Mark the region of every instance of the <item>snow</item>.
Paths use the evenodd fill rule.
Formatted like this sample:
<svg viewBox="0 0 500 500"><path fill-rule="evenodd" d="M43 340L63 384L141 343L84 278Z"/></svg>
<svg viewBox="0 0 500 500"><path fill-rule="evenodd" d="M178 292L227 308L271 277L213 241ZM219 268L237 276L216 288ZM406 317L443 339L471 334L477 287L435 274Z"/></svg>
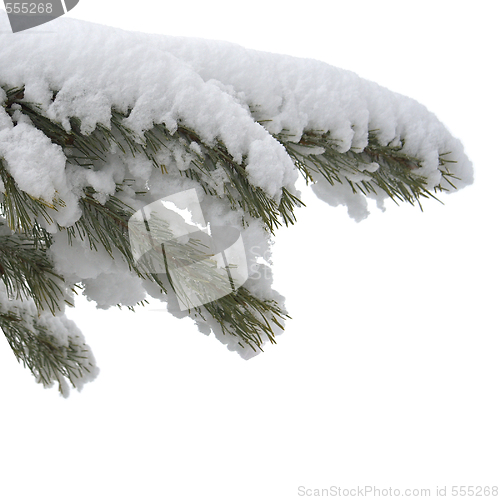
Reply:
<svg viewBox="0 0 500 500"><path fill-rule="evenodd" d="M170 130L175 130L179 121L197 131L208 144L220 137L237 163L247 156L253 182L272 195L278 195L281 185L291 188L296 178L295 168L282 147L268 132L276 134L285 130L299 139L304 130L330 131L342 151L366 146L368 130L377 130L377 137L382 144L404 140L406 151L422 159L430 176L437 170L437 155L454 151L455 168L464 186L472 181L470 165L459 144L439 121L421 104L360 78L356 74L313 60L254 51L229 43L136 33L63 18L51 22L52 33L33 37L38 28L11 36L8 32L7 16L2 11L0 18L2 30L0 60L3 81L13 85L26 84L26 99L40 103L49 117L69 127L69 116L81 118L83 133L90 133L98 122L109 126L111 106L123 111L132 109L127 124L139 134L151 127L153 123L165 123ZM260 125L250 115L249 109L257 109L256 115L267 121ZM59 91L56 101L50 102L51 90ZM261 163L266 154L270 160ZM439 181L436 175L430 185Z"/></svg>
<svg viewBox="0 0 500 500"><path fill-rule="evenodd" d="M18 123L15 127L11 126L0 131L0 155L5 159L7 167L21 189L36 198L40 198L50 203L54 199L56 190L64 175L66 160L61 147L53 144L47 136L30 124L24 123ZM27 149L26 144L31 145Z"/></svg>
<svg viewBox="0 0 500 500"><path fill-rule="evenodd" d="M429 189L440 184L439 156L448 153L449 169L458 176L457 189L472 183L472 168L460 142L420 103L320 61L260 52L224 42L129 32L63 17L50 22L51 32L36 37L38 28L11 35L6 13L0 14L0 85L5 88L25 85L25 99L37 103L45 115L69 130L71 116L80 119L82 133L89 134L100 124L109 127L112 109L131 114L124 121L140 138L153 125L162 123L173 133L180 124L195 131L208 146L222 141L235 163L245 162L249 182L279 202L283 187L296 195L297 169L276 135L284 132L297 143L305 131L329 132L340 153L365 148L369 131L374 131L380 145L402 144L404 153L419 158L423 167L417 172L427 178ZM206 219L217 225L231 225L239 229L247 250L248 269L256 269L247 285L256 296L276 299L283 308L284 299L272 289L272 273L258 260L269 253L271 239L259 221L252 221L248 227L241 224L242 210L232 210L226 200L207 195L197 182L180 175L202 151L194 142L188 152L172 143L156 155L169 173L161 173L143 154L129 155L117 150L107 155L107 161L90 170L66 163L64 152L24 117L14 126L10 116L0 106L0 158L23 191L50 204L59 198L65 207L51 213L54 223L45 227L56 235L50 251L57 270L71 282L83 282L86 296L104 308L117 304L132 305L155 291L131 275L123 259L92 250L86 241L75 240L70 246L64 233L57 233L56 223L63 227L73 224L82 215L77 201L87 186L95 188L97 201L104 204L110 195L116 195L136 210L163 197L194 188ZM360 221L369 213L366 197L353 193L346 183L332 187L319 177L312 187L317 196L334 206L345 205L352 218ZM237 346L236 340L223 335L208 321L217 337L247 358L252 353ZM222 196L227 175L218 167L211 180L217 193ZM135 179L135 189L149 191L141 199L131 189L115 190L126 179ZM348 175L353 182L363 181L365 173ZM382 207L385 193L376 193L377 206ZM378 170L378 163L366 164L367 173ZM5 102L5 94L0 88L0 102ZM322 155L322 148L308 152Z"/></svg>

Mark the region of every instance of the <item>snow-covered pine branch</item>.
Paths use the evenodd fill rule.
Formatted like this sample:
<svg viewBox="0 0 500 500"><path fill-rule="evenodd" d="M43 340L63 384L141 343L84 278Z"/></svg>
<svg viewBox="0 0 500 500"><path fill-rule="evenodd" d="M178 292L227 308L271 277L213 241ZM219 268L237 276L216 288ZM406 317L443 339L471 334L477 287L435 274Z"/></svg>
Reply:
<svg viewBox="0 0 500 500"><path fill-rule="evenodd" d="M130 247L128 223L132 214L162 198L194 188L206 219L216 225L237 227L246 248L255 250L246 254L248 269L258 269L269 248L276 227L295 223L294 209L302 203L295 185L301 174L319 197L333 205L346 205L350 215L359 221L368 215L367 198L375 199L380 207L388 199L416 204L443 191L453 191L472 183L472 168L459 141L421 104L325 63L244 49L230 43L135 33L62 18L50 22L51 33L37 34L37 27L28 33L8 34L7 15L0 11L0 147L1 210L10 231L0 234L0 262L11 262L25 244L34 249L34 257L53 269L54 296L66 297L76 285L100 307L135 306L151 296L166 301L172 281L138 266ZM67 377L77 388L96 371L89 348L73 348L80 356L87 351L88 360L68 361L68 345L85 345L74 332L52 344L56 368L43 378L39 358L30 353L46 351L48 328L55 324L57 339L65 322L61 300L50 311L50 298L27 280L27 275L8 267L1 271L5 289L0 295L2 327L8 338L17 327L15 351L39 379L47 383ZM192 317L203 331L212 330L221 341L247 358L258 352L282 330L286 314L283 297L272 288L271 272L251 274L242 287L214 301L182 311L167 303L173 314ZM177 261L195 250L190 240L163 248L164 260ZM192 285L215 278L201 266ZM54 314L52 321L36 320L36 310L42 319ZM29 310L26 314L17 312L24 302ZM40 284L43 277L30 276L31 282ZM32 348L40 340L40 350Z"/></svg>

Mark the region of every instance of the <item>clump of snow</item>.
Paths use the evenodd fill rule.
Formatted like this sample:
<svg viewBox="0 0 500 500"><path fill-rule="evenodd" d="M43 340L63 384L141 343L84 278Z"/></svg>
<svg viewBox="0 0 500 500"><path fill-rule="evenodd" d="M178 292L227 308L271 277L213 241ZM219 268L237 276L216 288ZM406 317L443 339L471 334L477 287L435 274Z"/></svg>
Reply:
<svg viewBox="0 0 500 500"><path fill-rule="evenodd" d="M42 199L48 203L52 203L58 186L64 178L66 159L61 147L52 143L48 137L35 127L26 123L19 123L14 127L7 127L0 131L0 157L4 158L8 169L21 189L33 197Z"/></svg>
<svg viewBox="0 0 500 500"><path fill-rule="evenodd" d="M0 11L0 86L25 88L25 100L39 104L42 113L69 131L71 118L78 118L83 134L90 134L99 124L109 128L113 109L128 115L124 122L139 138L155 124L163 124L172 134L181 126L194 131L208 147L222 142L234 163L244 163L248 181L279 202L283 187L296 194L297 168L276 136L285 133L289 141L298 142L305 131L327 132L339 152L359 151L367 146L370 131L381 145L400 144L407 155L418 158L422 166L416 173L426 177L429 189L442 182L439 160L445 153L450 170L461 179L455 182L458 189L472 183L472 168L459 141L422 105L348 72L317 61L255 51L224 42L136 33L73 20L65 17L50 22L51 32L37 35L38 28L10 35L6 13ZM56 268L70 283L84 282L85 294L103 308L119 302L128 305L143 299L145 293L164 299L152 283L138 281L118 254L111 257L103 248L92 249L87 240L74 239L72 246L57 226L68 227L82 216L78 200L89 187L101 205L115 195L136 211L161 198L194 188L206 219L215 225L231 225L241 232L247 253L248 268L267 271L252 273L247 285L255 296L275 299L283 306L283 299L273 290L270 269L260 262L270 251L270 237L258 220L243 225L244 210L229 205L226 194L228 175L220 165L215 165L212 177L206 182L221 198L208 195L197 181L181 174L204 154L196 142L183 148L173 140L155 154L162 171L143 153L130 154L114 147L90 169L67 163L64 151L41 132L17 109L12 117L3 109L7 94L0 88L0 158L23 192L50 204L57 198L64 204L50 212L54 223L39 222L55 236L50 252ZM346 205L350 216L359 221L368 215L366 197L354 193L347 182L333 187L318 176L312 190L333 206ZM345 176L348 181L361 182L380 167L372 162ZM238 347L237 340L222 335L215 321L207 320L210 327L222 341L248 358L250 350ZM308 154L324 154L323 148L307 148ZM377 193L379 206L386 194Z"/></svg>
<svg viewBox="0 0 500 500"><path fill-rule="evenodd" d="M102 273L110 272L116 265L113 258L108 254L103 246L98 242L95 244L98 249L92 249L87 239L74 238L70 246L68 243L68 236L63 232L58 232L53 237L53 242L49 250L49 252L54 262L56 271L67 278L71 281L77 282L83 279L96 278Z"/></svg>
<svg viewBox="0 0 500 500"><path fill-rule="evenodd" d="M129 273L116 272L114 273L101 273L98 277L83 280L86 295L92 297L99 305L99 307L104 309L119 304L123 306L135 306L147 297L140 278Z"/></svg>

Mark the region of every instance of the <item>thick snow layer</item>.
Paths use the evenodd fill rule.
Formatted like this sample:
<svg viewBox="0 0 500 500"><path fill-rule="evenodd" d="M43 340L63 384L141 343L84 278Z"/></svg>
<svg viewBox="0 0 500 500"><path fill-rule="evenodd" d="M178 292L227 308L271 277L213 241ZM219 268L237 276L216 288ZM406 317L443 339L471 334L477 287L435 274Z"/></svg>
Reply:
<svg viewBox="0 0 500 500"><path fill-rule="evenodd" d="M355 74L318 61L255 51L225 42L135 33L61 17L42 27L11 35L6 12L0 11L0 86L25 87L25 100L38 104L45 115L69 130L71 117L79 118L83 134L90 134L99 123L109 128L112 108L129 114L125 124L140 136L155 124L163 123L173 133L180 124L195 131L208 146L222 142L235 162L244 162L249 182L279 201L283 187L296 194L297 168L276 136L285 132L291 141L298 142L305 131L328 131L339 152L360 151L368 145L368 133L374 130L380 145L403 144L403 152L420 160L419 174L427 178L429 189L440 183L439 156L447 153L450 170L461 179L454 183L460 188L472 182L472 168L459 141L420 103L362 79ZM144 290L154 296L154 287L147 283L143 289L121 258L112 259L103 249L97 253L87 242L76 239L71 247L64 233L56 234L59 226L70 226L82 215L77 201L86 187L92 187L100 204L115 194L136 210L161 198L194 187L207 220L219 225L231 225L240 229L246 249L257 249L247 254L249 269L258 269L259 258L269 251L269 237L259 220L242 226L242 210L232 210L226 200L207 195L198 183L180 174L201 151L195 142L188 151L173 142L156 155L169 174L159 171L146 156L125 154L118 150L107 155L105 162L88 169L66 163L63 149L54 144L17 110L13 120L0 105L0 157L20 188L30 195L50 203L58 198L64 207L50 212L54 224L41 223L55 235L50 252L57 270L71 282L83 282L86 295L104 308L119 302L129 305L144 298ZM346 205L351 216L360 221L368 214L366 198L352 192L347 183L331 186L321 179L313 187L318 196L333 205ZM274 298L283 306L283 298L271 289L272 278L258 280L257 273L248 280L252 293L263 298ZM227 173L218 166L210 179L211 187L223 197ZM237 340L217 334L217 326L209 323L218 337L232 349L238 349ZM354 182L363 180L364 172L346 176ZM369 162L364 170L375 171L380 165ZM124 186L126 179L134 179L134 189ZM374 196L380 204L386 195L381 192ZM5 94L0 88L0 103L5 102ZM138 198L135 191L148 191ZM118 182L122 190L116 193Z"/></svg>
<svg viewBox="0 0 500 500"><path fill-rule="evenodd" d="M139 134L156 123L164 123L173 131L179 121L197 131L208 144L218 138L222 140L235 160L247 159L250 180L272 195L279 195L280 186L292 187L297 174L283 147L268 132L276 134L284 130L300 139L304 130L330 131L342 151L367 146L368 130L376 130L381 144L404 141L405 151L421 159L432 186L439 183L438 155L452 151L451 160L457 161L454 170L464 185L471 182L471 169L462 147L439 121L419 103L360 78L355 74L318 61L249 50L230 43L136 33L65 18L56 19L50 23L51 33L36 34L37 28L13 35L8 33L7 15L0 12L0 63L2 83L26 86L26 98L42 105L48 116L69 127L69 116L80 117L84 133L92 131L98 122L109 126L111 106L124 111L133 109L127 124ZM59 90L57 101L50 103L52 90ZM249 108L263 121L263 127L250 115Z"/></svg>

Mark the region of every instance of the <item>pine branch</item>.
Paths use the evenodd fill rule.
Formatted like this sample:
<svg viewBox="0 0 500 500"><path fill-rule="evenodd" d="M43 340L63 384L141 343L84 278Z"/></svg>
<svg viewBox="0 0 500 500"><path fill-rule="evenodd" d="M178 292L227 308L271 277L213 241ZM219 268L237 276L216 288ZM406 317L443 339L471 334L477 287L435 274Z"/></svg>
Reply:
<svg viewBox="0 0 500 500"><path fill-rule="evenodd" d="M192 167L180 173L197 179L209 194L217 196L210 182L210 172L221 166L227 174L228 182L224 187L224 195L234 208L240 207L252 216L260 218L272 233L280 223L280 216L287 225L294 222L293 208L303 203L285 189L279 204L260 189L254 187L248 182L244 168L233 160L221 142L209 148L194 131L180 125L172 135L164 125L156 125L144 134L144 139L140 139L122 123L128 116L113 110L110 130L99 124L95 131L87 136L81 136L79 120L72 119L70 132L44 117L36 104L22 102L24 94L22 89L16 89L11 93L6 106L21 105L20 111L30 117L34 125L47 135L53 142L63 147L69 162L84 167L92 166L96 161L104 161L106 153L116 144L121 151L132 155L143 154L165 173L166 169L156 158L157 153L173 144L183 147L185 155L190 155ZM96 251L98 241L113 259L117 249L131 269L142 279L149 279L158 285L164 293L169 293L160 274L152 271L155 267L150 261L148 266L137 266L131 254L127 229L132 210L114 196L110 196L103 206L92 196L96 193L88 187L80 201L82 216L75 224L67 228L59 228L67 231L69 243L75 238L88 239L91 248ZM236 291L201 307L191 307L192 313L202 315L204 309L218 321L224 334L237 335L242 343L251 345L253 349L261 349L263 334L274 342L274 334L270 322L284 328L278 320L286 318L273 301L262 301L254 297L245 289L241 287ZM164 237L172 243L167 246L167 267L181 269L183 262L198 262L197 266L189 266L190 273L195 273L187 282L199 295L208 297L215 296L218 289L225 285L217 269L206 255L192 255L198 250L196 241L191 238L187 244L179 244L174 238ZM164 231L168 231L163 220ZM194 142L199 148L192 148ZM182 290L174 290L181 295Z"/></svg>
<svg viewBox="0 0 500 500"><path fill-rule="evenodd" d="M88 135L82 135L80 120L75 117L70 119L71 130L67 131L59 124L53 122L44 115L39 105L24 101L24 88L4 89L7 95L6 110L13 117L16 110L29 117L34 125L55 143L62 147L69 162L84 167L91 167L98 161L106 162L106 155L114 145L124 153L133 155L142 154L151 161L156 168L166 173L166 167L157 157L158 153L174 147L182 149L185 156L190 157L192 166L179 173L197 180L208 194L221 197L212 187L211 174L218 167L222 167L227 176L223 194L228 200L233 208L241 207L249 216L261 219L272 234L284 219L287 224L294 222L293 207L299 204L298 200L287 191L283 190L281 203L270 197L260 188L254 186L248 181L244 162L240 164L234 160L223 143L219 141L214 145L207 145L194 130L180 124L175 132L170 132L164 124L155 124L140 137L124 124L124 120L130 115L111 109L111 128L98 124L94 131ZM57 92L54 92L53 99L57 98Z"/></svg>
<svg viewBox="0 0 500 500"><path fill-rule="evenodd" d="M92 242L91 248L97 251L97 242L101 242L112 258L117 249L129 265L130 269L143 279L148 279L157 284L164 294L168 295L174 292L179 300L188 307L193 316L199 315L203 317L203 310L209 313L220 325L223 332L240 338L240 345L249 344L254 350L262 348L262 333L273 342L274 334L270 322L283 329L282 321L286 317L274 301L261 300L251 295L244 286L232 291L228 287L226 269L219 267L215 261L208 245L199 239L191 237L184 244L176 238L165 219L152 217L147 220L147 231L143 225L130 223L131 209L118 199L112 196L104 206L96 202L89 195L82 199L82 206L86 207L80 220L74 227L69 228L68 232L78 231L79 238L87 238ZM129 231L135 232L135 241L142 242L143 246L136 249L143 257L137 262L131 252ZM174 270L182 270L182 288L174 284L170 274ZM200 298L199 302L210 301L202 306L189 305L192 295ZM155 240L164 243L155 246L148 240L148 233L154 234ZM228 292L221 298L213 300L221 295L221 289Z"/></svg>
<svg viewBox="0 0 500 500"><path fill-rule="evenodd" d="M57 210L58 207L64 206L63 202L56 198L51 205L42 200L34 198L20 190L11 174L7 170L3 160L0 157L0 178L3 184L4 192L0 194L0 214L5 218L10 229L16 233L23 234L33 239L35 246L43 245L46 246L50 243L50 236L40 225L37 219L42 218L48 223L52 223L53 221L48 212L49 208Z"/></svg>
<svg viewBox="0 0 500 500"><path fill-rule="evenodd" d="M282 312L275 301L260 299L254 296L243 286L236 288L231 279L231 266L221 267L217 265L208 239L203 240L199 234L195 237L189 237L187 242L181 243L172 232L167 221L152 214L146 221L146 231L141 223L129 224L129 230L136 233L135 241L142 242L143 246L135 249L142 256L137 265L144 276L154 276L163 291L168 294L174 291L179 301L194 316L204 317L205 312L209 313L221 327L222 333L238 337L240 346L248 345L256 352L263 344L263 335L274 344L274 335L273 324L283 330L282 321L288 316ZM182 279L172 280L172 272L176 272ZM154 241L149 240L148 235L154 235ZM168 287L162 283L165 279L168 283ZM199 300L193 305L193 297Z"/></svg>
<svg viewBox="0 0 500 500"><path fill-rule="evenodd" d="M81 338L68 328L66 342L55 336L51 330L41 323L39 317L29 313L14 305L10 304L7 310L4 304L0 304L0 327L3 331L18 361L30 370L38 382L49 388L56 381L61 395L68 396L68 380L74 388L81 388L83 382L90 380L96 376L97 372L92 354ZM68 326L62 323L58 325Z"/></svg>
<svg viewBox="0 0 500 500"><path fill-rule="evenodd" d="M66 231L68 235L68 240L70 245L76 236L81 240L88 240L90 248L97 251L98 248L97 243L101 244L109 255L114 258L113 249L117 249L121 253L131 267L133 262L133 257L130 251L128 235L127 230L128 222L134 211L115 196L110 196L105 204L101 204L94 197L96 191L92 188L88 187L80 200L80 207L82 211L82 217L72 225L66 228L60 227L61 231Z"/></svg>
<svg viewBox="0 0 500 500"><path fill-rule="evenodd" d="M286 132L279 133L277 138L284 146L307 182L315 182L319 174L332 186L338 183L349 183L354 193L359 192L366 196L370 193L376 194L379 190L383 191L395 202L400 201L407 202L413 205L417 203L422 209L420 198L437 198L427 187L426 178L419 175L415 171L422 166L418 158L412 157L403 152L404 143L398 146L381 146L374 132L369 134L368 145L363 151L357 152L352 150L340 153L328 134L320 131L306 131L298 142L292 142ZM449 179L456 178L445 168L440 170L443 178L453 187ZM445 187L438 185L433 191L447 191ZM442 159L440 164L444 165L446 160Z"/></svg>
<svg viewBox="0 0 500 500"><path fill-rule="evenodd" d="M290 317L280 309L275 301L258 299L254 296L244 287L240 287L236 292L227 295L215 301L208 303L203 306L218 322L224 334L236 336L240 339L239 346L249 345L254 351L261 350L264 343L263 334L272 344L276 343L273 324L283 331L283 320Z"/></svg>
<svg viewBox="0 0 500 500"><path fill-rule="evenodd" d="M56 273L51 262L46 254L46 249L26 236L18 234L0 235L0 270L1 278L5 285L8 296L14 299L22 299L31 298L39 310L47 309L53 314L62 309L65 298L65 292L66 286L63 278ZM0 222L0 227L4 226Z"/></svg>
<svg viewBox="0 0 500 500"><path fill-rule="evenodd" d="M170 229L167 221L163 218L149 217L147 224L147 233L154 235L156 242L163 242L155 248L138 226L129 224L130 231L136 231L136 241L143 241L144 247L136 249L143 256L138 264L144 275L153 275L161 285L162 290L168 294L174 292L180 303L187 307L192 316L204 319L206 312L217 321L223 334L237 337L241 348L248 344L254 351L261 350L266 338L274 344L274 328L283 329L283 320L288 316L283 312L275 301L260 299L251 294L245 286L235 288L232 280L228 280L226 272L229 267L219 267L214 259L209 243L191 236L186 243L180 243ZM175 271L180 272L181 279L173 280L172 275ZM198 299L203 305L193 305L193 297ZM161 284L167 280L168 286ZM156 271L165 269L165 273ZM143 254L146 249L151 251Z"/></svg>
<svg viewBox="0 0 500 500"><path fill-rule="evenodd" d="M224 186L224 195L234 209L240 207L252 217L259 218L263 221L272 234L281 223L280 216L286 221L294 220L292 213L293 206L298 204L296 199L287 192L283 193L284 203L279 204L261 189L250 184L247 178L244 161L241 165L233 159L222 142L218 140L215 145L206 145L195 131L179 123L176 132L170 132L164 124L156 124L149 130L144 133L144 140L139 139L130 129L123 125L123 120L128 116L113 110L111 123L120 134L132 155L142 153L159 169L166 172L166 167L156 159L156 154L163 149L168 149L171 144L182 148L185 156L190 158L192 167L180 171L181 175L197 180L207 194L221 197L212 186L211 173L219 167L223 169L228 179ZM101 129L101 132L107 136L109 142L121 143L115 138L111 139L110 135L113 131Z"/></svg>
<svg viewBox="0 0 500 500"><path fill-rule="evenodd" d="M181 147L184 156L190 160L190 166L178 173L197 181L208 195L226 198L233 208L241 208L252 217L261 219L272 234L283 222L287 225L295 222L294 208L304 204L283 187L279 203L248 182L244 163L236 163L220 140L214 145L206 145L195 131L179 123L176 132L170 132L164 124L155 124L140 137L123 123L130 114L111 109L111 129L99 124L90 135L82 135L78 118L70 119L71 128L69 132L44 116L38 105L25 102L23 88L6 89L7 97L6 109L13 115L13 105L20 106L20 111L30 117L34 125L64 149L69 162L82 166L91 167L97 162L104 161L112 146L117 146L124 154L143 155L151 161L155 167L166 173L167 168L158 158L158 153ZM396 146L379 144L375 130L369 134L368 145L363 151L340 152L328 133L320 131L305 131L299 142L292 142L288 133L284 131L274 136L284 147L307 182L314 182L313 176L322 175L332 186L336 183L349 183L354 193L359 192L366 195L382 190L395 202L402 201L421 206L420 198L437 198L427 187L426 179L414 171L421 166L420 160L403 153L404 143ZM218 168L222 168L227 177L222 194L216 190L210 176ZM457 178L444 167L441 171L443 180L453 189L452 179ZM448 190L443 185L434 187L434 192ZM380 166L376 171L370 171L370 165L376 163ZM444 154L440 159L441 166L446 164ZM57 97L56 91L52 99Z"/></svg>
<svg viewBox="0 0 500 500"><path fill-rule="evenodd" d="M217 323L223 334L236 337L240 346L249 346L255 351L261 350L266 340L275 343L275 329L283 329L283 322L288 316L275 301L259 299L243 286L236 287L230 278L232 269L218 265L209 244L200 236L191 235L186 241L176 238L166 220L151 218L138 225L130 224L135 211L118 197L123 186L117 185L116 194L107 197L104 203L93 188L86 187L80 197L81 218L71 226L57 228L67 234L70 246L77 239L88 242L90 249L97 252L102 247L112 259L121 258L135 275L152 283L171 300L174 293L193 318L210 316L209 321ZM289 225L295 222L294 208L304 204L284 187L279 202L249 182L245 162L236 162L221 141L206 144L197 132L179 122L175 131L168 130L164 124L155 124L140 137L125 124L131 112L124 113L112 108L109 127L99 123L89 135L82 132L80 119L70 117L68 129L48 118L39 104L26 102L23 87L5 88L6 99L3 105L15 125L19 113L30 119L32 124L63 149L68 163L83 169L100 169L118 149L123 157L145 157L163 174L183 176L197 181L207 194L225 200L232 209L243 209L243 225L247 216L261 221L264 228L271 234L282 224ZM46 385L55 380L63 387L64 378L74 383L92 369L84 345L70 335L66 343L61 343L35 315L17 311L16 299L32 299L39 311L46 307L55 314L64 296L64 281L54 271L46 252L53 240L41 222L53 223L48 209L56 210L64 204L57 198L50 204L31 197L20 189L0 157L0 177L5 190L0 199L0 209L14 235L0 236L0 271L11 307L0 309L0 323L16 356ZM274 136L284 147L307 182L316 182L321 176L330 184L347 183L353 191L367 196L383 192L396 202L401 201L421 205L420 198L435 198L424 177L419 175L420 160L405 153L403 144L381 145L374 130L369 134L367 146L361 151L340 152L330 134L323 131L306 130L298 142L286 130ZM447 168L449 162L444 154L439 158L442 179L452 189L455 177ZM142 257L138 261L131 246L130 240L143 241L143 247L136 249ZM169 169L179 161L185 162L182 168ZM434 188L434 192L448 190L441 184ZM164 161L170 155L174 162ZM156 242L150 244L153 232Z"/></svg>

